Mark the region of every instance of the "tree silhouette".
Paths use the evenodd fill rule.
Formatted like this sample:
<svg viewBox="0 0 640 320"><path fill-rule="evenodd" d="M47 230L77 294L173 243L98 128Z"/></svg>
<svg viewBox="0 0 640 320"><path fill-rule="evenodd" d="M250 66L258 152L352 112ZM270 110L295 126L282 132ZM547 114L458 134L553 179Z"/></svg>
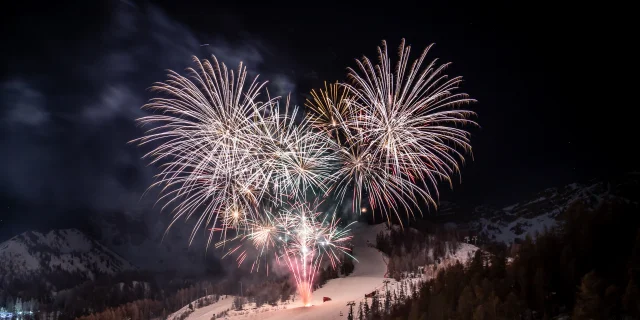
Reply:
<svg viewBox="0 0 640 320"><path fill-rule="evenodd" d="M601 285L601 281L598 277L595 271L591 271L583 277L579 290L573 314L573 319L580 320L585 319L583 320L599 318L599 314L602 308L602 300L599 294L599 288Z"/></svg>
<svg viewBox="0 0 640 320"><path fill-rule="evenodd" d="M391 297L391 293L388 288L389 280L384 280L385 290L384 306L383 309L384 314L389 314L391 310L391 303L392 305Z"/></svg>

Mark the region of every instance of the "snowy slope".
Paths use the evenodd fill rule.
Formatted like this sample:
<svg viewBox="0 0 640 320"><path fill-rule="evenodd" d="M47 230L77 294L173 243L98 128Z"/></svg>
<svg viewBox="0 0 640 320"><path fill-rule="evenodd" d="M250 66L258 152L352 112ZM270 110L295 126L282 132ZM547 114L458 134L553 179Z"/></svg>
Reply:
<svg viewBox="0 0 640 320"><path fill-rule="evenodd" d="M241 312L231 311L225 319L257 319L286 320L345 319L348 312L348 302L353 300L356 304L364 300L364 295L373 291L384 289L384 280L389 280L389 289L393 290L398 283L392 279L385 278L386 268L385 256L376 249L369 245L375 244L376 235L381 231L385 230L386 226L382 224L371 226L359 223L352 228L354 251L358 261L352 274L346 277L329 280L325 285L313 292L312 307L303 307L300 301L276 307L266 306ZM230 309L234 297L228 296L227 298L207 307L197 309L185 319L191 320L210 320L214 314ZM459 251L448 256L451 261L457 259L464 263L478 248L468 244L462 244ZM186 307L168 317L171 319L185 311ZM322 303L323 297L329 297L333 300ZM343 316L339 316L342 311Z"/></svg>
<svg viewBox="0 0 640 320"><path fill-rule="evenodd" d="M208 306L194 310L187 319L204 319L209 320L215 315L228 310L232 309L232 307L234 296L221 296L219 301ZM178 317L188 311L189 309L188 305L187 305L167 317L167 320L173 320L178 319ZM195 303L192 304L195 305Z"/></svg>
<svg viewBox="0 0 640 320"><path fill-rule="evenodd" d="M550 228L558 224L559 215L572 204L579 201L591 208L597 207L605 198L618 197L617 188L621 186L602 181L585 184L573 183L563 187L547 189L539 193L527 201L516 203L500 209L487 206L480 206L475 208L474 214L477 218L470 222L470 229L480 235L492 240L509 244L518 239L524 239L527 234L533 235L537 232L542 232L545 228Z"/></svg>
<svg viewBox="0 0 640 320"><path fill-rule="evenodd" d="M26 232L10 239L0 244L0 282L8 282L18 279L35 279L54 274L68 273L80 278L92 279L101 274L115 274L127 270L133 270L134 266L110 250L76 229L53 230L47 233L33 232Z"/></svg>

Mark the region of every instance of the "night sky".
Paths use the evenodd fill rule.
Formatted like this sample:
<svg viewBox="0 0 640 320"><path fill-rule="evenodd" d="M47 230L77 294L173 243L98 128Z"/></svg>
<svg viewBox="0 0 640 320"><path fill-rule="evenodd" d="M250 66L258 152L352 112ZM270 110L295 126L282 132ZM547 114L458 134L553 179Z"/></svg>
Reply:
<svg viewBox="0 0 640 320"><path fill-rule="evenodd" d="M464 76L463 89L479 102L469 108L477 112L481 128L472 130L473 157L462 170L462 184L456 183L452 192L445 192L442 197L466 204L510 204L545 188L635 169L632 117L623 112L626 105L596 101L595 96L605 90L594 72L607 66L594 53L599 44L590 36L592 28L578 15L541 2L529 2L516 7L511 2L455 1L448 4L391 2L354 6L313 2L307 7L239 5L233 8L215 1L157 2L92 1L88 4L55 6L20 0L5 9L0 87L0 241L26 229L77 226L85 217L110 212L151 212L152 199L139 200L155 172L140 158L142 151L127 142L141 135L133 120L144 114L139 108L151 96L147 89L155 81L163 81L166 69L182 70L191 65L190 55L207 58L211 52L233 67L241 60L270 82L269 89L281 95L291 91L293 100L301 105L310 89L328 81L343 80L355 57L376 57L376 47L384 38L394 51L403 37L412 45L414 57L431 42L436 44L428 57L454 62L447 74Z"/></svg>

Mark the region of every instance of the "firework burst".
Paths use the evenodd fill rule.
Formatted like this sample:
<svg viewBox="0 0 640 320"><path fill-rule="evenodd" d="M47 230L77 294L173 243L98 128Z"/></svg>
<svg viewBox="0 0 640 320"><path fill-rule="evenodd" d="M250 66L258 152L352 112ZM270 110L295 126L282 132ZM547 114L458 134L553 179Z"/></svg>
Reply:
<svg viewBox="0 0 640 320"><path fill-rule="evenodd" d="M393 67L384 41L378 49L379 63L375 65L367 56L357 61L357 69L348 68L350 83L343 84L346 102L339 102L334 99L319 99L328 96L329 90L321 91L320 95L313 95L316 101L332 103L315 103L323 107L311 107L318 119L335 119L342 122L336 126L344 129L345 143L341 143L340 153L342 166L334 175L335 187L343 197L348 188L353 189L354 209L360 206L361 198L367 198L372 208L381 207L388 220L391 212L398 214L400 207L412 213L420 199L435 206L438 193L437 183L443 180L451 183L451 177L459 171L459 165L464 162L464 152L471 152L469 132L457 126L477 124L468 118L476 114L458 107L473 102L465 93L455 93L462 81L461 77L450 78L443 72L449 64L437 65L437 59L423 66L431 45L409 66L410 46L405 46L404 39L400 45L398 63ZM342 109L328 105L344 106Z"/></svg>
<svg viewBox="0 0 640 320"><path fill-rule="evenodd" d="M462 77L449 78L444 72L449 63L438 66L436 58L422 69L422 65L431 46L427 47L407 71L411 46L406 46L403 39L399 49L399 59L396 67L392 69L385 41L378 49L380 63L374 66L370 60L365 57L357 63L360 70L349 69L349 77L354 84L346 86L357 98L352 101L358 115L353 121L362 129L358 133L358 139L373 146L373 156L384 160L386 165L398 172L419 174L422 179L426 175L431 181L436 175L449 181L452 173L459 171L458 161L464 163L464 155L457 150L471 151L468 132L454 126L459 125L476 124L468 118L475 114L470 111L458 109L459 106L473 102L465 93L455 93L462 81Z"/></svg>
<svg viewBox="0 0 640 320"><path fill-rule="evenodd" d="M158 146L144 156L152 159L151 163L161 163L162 170L153 186L163 186L161 199L174 207L174 218L170 226L180 218L199 214L191 235L190 243L201 226L213 226L212 231L220 231L221 241L226 239L229 230L244 230L247 224L260 215L259 210L264 202L280 203L285 199L295 199L311 189L323 192L331 171L333 155L330 151L332 142L324 135L310 130L307 119L296 124L297 107L291 113L287 102L282 111L277 100L266 97L266 101L259 102L265 83L258 83L256 78L249 86L245 85L246 69L241 63L236 73L232 71L213 57L212 61L195 59L197 69L189 68L190 79L171 71L166 82L157 84L152 88L168 96L154 99L143 108L157 113L138 120L143 125L153 125L142 139L134 140L142 145L153 143ZM208 242L211 243L214 232L210 232Z"/></svg>

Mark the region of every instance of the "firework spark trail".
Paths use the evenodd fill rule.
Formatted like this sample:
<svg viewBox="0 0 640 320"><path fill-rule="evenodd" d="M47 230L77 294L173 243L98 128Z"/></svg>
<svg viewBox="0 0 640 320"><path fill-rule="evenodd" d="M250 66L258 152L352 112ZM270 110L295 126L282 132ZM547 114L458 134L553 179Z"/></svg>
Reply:
<svg viewBox="0 0 640 320"><path fill-rule="evenodd" d="M312 100L307 99L305 106L311 111L309 116L310 120L314 127L328 133L332 138L336 139L339 145L348 135L343 131L348 129L344 127L345 121L352 117L353 108L350 106L353 96L347 88L343 86L338 82L331 84L325 83L325 88L317 91L313 89L311 92Z"/></svg>
<svg viewBox="0 0 640 320"><path fill-rule="evenodd" d="M274 195L285 196L290 199L297 199L304 198L307 191L324 194L327 189L327 184L331 179L337 159L330 151L334 149L333 141L320 132L312 130L308 119L303 119L301 123L294 122L298 113L297 106L290 112L288 98L282 113L279 104L271 104L265 112L267 116L261 118L256 123L256 133L251 139L259 142L260 148L253 154L262 160L264 184L271 186ZM283 199L276 196L271 198L275 204L281 204Z"/></svg>
<svg viewBox="0 0 640 320"><path fill-rule="evenodd" d="M364 150L358 144L351 149L344 148L339 151L342 158L342 167L334 173L336 181L334 186L340 200L343 200L349 188L353 189L353 211L361 207L361 199L366 195L372 209L380 208L387 217L393 213L397 214L396 208L400 206L406 208L412 205L417 205L416 196L426 201L432 201L427 191L417 185L412 181L395 175L384 167L379 161L372 156L368 150Z"/></svg>

